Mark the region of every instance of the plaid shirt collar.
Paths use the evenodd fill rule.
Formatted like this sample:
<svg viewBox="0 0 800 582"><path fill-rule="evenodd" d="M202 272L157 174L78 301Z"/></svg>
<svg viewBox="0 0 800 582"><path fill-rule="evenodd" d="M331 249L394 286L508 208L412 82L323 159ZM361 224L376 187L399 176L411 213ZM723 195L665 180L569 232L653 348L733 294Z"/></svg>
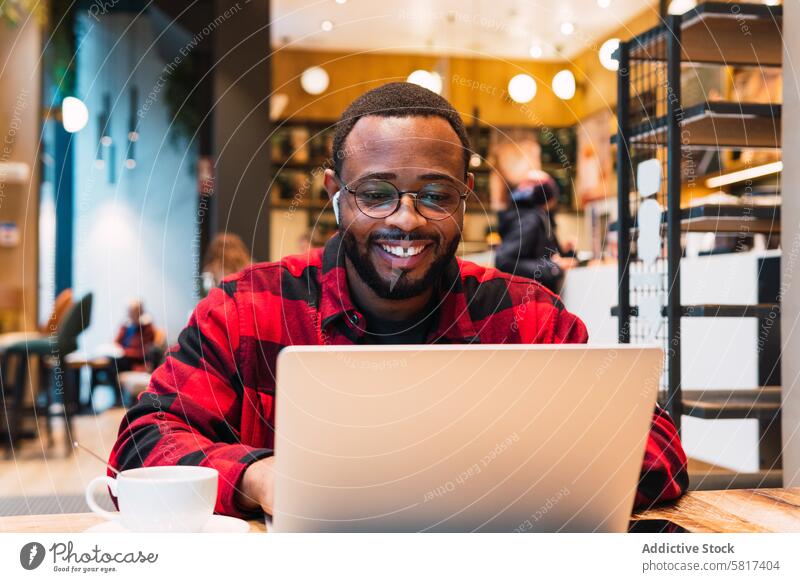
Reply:
<svg viewBox="0 0 800 582"><path fill-rule="evenodd" d="M345 265L345 255L341 237L338 232L326 244L322 253L322 273L320 279L319 317L323 328L327 329L341 321L351 330L357 340L364 336L366 325L364 316L355 305L350 297ZM428 343L479 343L479 338L474 325L470 317L462 282L459 260L454 257L447 266L439 285L438 320L435 328L428 337Z"/></svg>

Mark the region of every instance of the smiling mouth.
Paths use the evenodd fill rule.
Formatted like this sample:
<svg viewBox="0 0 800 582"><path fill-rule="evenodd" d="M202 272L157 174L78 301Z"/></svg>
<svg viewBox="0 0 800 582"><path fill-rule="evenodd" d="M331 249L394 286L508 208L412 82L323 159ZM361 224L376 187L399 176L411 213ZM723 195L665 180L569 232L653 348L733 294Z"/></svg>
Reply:
<svg viewBox="0 0 800 582"><path fill-rule="evenodd" d="M419 244L406 246L396 245L391 245L383 243L377 245L390 255L400 258L407 258L415 256L422 252L429 245L425 244Z"/></svg>

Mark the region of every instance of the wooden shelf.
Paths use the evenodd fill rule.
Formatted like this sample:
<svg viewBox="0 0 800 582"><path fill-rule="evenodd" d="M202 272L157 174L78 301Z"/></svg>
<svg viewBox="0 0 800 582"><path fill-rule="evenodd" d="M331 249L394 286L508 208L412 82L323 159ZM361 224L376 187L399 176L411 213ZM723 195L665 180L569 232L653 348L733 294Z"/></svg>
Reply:
<svg viewBox="0 0 800 582"><path fill-rule="evenodd" d="M753 148L779 148L781 144L781 106L777 104L764 104L721 102L707 102L688 107L683 112L683 117L680 124L682 146L689 146ZM668 120L666 115L632 128L630 141L634 144L666 145Z"/></svg>
<svg viewBox="0 0 800 582"><path fill-rule="evenodd" d="M275 201L271 201L270 206L271 209L289 209L293 208L298 209L303 209L324 210L325 208L330 206L329 201L315 200L316 201L303 200L297 201L281 199ZM330 208L330 209L332 213L332 208Z"/></svg>
<svg viewBox="0 0 800 582"><path fill-rule="evenodd" d="M681 29L682 61L740 66L780 66L782 62L782 7L757 4L714 2L706 2L687 12L682 16ZM631 43L631 59L652 61L666 60L666 48L665 43L667 32L663 25L637 36Z"/></svg>
<svg viewBox="0 0 800 582"><path fill-rule="evenodd" d="M757 389L689 390L682 390L683 414L698 418L707 419L772 419L780 412L781 400L781 387L766 387Z"/></svg>
<svg viewBox="0 0 800 582"><path fill-rule="evenodd" d="M768 317L770 313L775 312L779 314L780 310L779 304L773 303L765 303L761 304L734 305L730 304L713 304L685 305L681 306L682 313L681 317L707 317L711 318L722 317L727 317L740 318L751 317L761 319ZM619 316L619 307L615 305L611 307L610 313L613 318ZM638 317L638 306L633 305L630 309L631 317ZM662 317L667 317L667 306L662 306Z"/></svg>
<svg viewBox="0 0 800 582"><path fill-rule="evenodd" d="M780 232L780 206L753 206L731 205L706 204L681 210L681 232L690 232L740 233L747 234L764 233L771 234ZM662 221L666 224L666 212Z"/></svg>
<svg viewBox="0 0 800 582"><path fill-rule="evenodd" d="M761 206L757 205L750 206L730 204L706 204L698 206L681 209L681 233L711 232L726 234L776 234L781 232L780 205ZM667 220L667 214L665 210L662 214L662 228L666 228ZM615 222L609 225L609 231L615 232L619 224ZM630 229L633 234L639 229L635 226Z"/></svg>
<svg viewBox="0 0 800 582"><path fill-rule="evenodd" d="M278 171L289 170L295 170L309 172L317 170L323 170L329 167L333 168L329 160L325 161L325 160L317 162L297 162L289 161L282 163L283 162L273 160L272 163L274 169Z"/></svg>
<svg viewBox="0 0 800 582"><path fill-rule="evenodd" d="M718 317L745 318L751 317L761 319L768 317L773 312L780 313L780 305L776 303L761 303L759 304L746 304L742 305L726 304L707 304L685 305L681 305L682 317L709 317L714 318Z"/></svg>

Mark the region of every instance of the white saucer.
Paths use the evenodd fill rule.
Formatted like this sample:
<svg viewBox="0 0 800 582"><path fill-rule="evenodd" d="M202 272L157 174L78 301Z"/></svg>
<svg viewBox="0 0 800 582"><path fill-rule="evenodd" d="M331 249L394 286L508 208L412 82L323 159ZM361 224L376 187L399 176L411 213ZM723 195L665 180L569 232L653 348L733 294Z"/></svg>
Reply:
<svg viewBox="0 0 800 582"><path fill-rule="evenodd" d="M219 515L212 515L208 522L199 533L247 533L250 528L248 522L237 518ZM84 533L131 533L128 529L124 527L117 521L106 521L84 530Z"/></svg>

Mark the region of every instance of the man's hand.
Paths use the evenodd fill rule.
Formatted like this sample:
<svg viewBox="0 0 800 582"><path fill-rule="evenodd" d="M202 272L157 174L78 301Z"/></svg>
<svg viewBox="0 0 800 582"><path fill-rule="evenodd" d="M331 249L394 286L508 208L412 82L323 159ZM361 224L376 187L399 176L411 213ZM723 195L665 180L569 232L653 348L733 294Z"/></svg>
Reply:
<svg viewBox="0 0 800 582"><path fill-rule="evenodd" d="M247 513L261 509L271 516L273 507L274 481L274 457L268 457L257 461L249 466L245 471L236 492L235 500L238 507Z"/></svg>

